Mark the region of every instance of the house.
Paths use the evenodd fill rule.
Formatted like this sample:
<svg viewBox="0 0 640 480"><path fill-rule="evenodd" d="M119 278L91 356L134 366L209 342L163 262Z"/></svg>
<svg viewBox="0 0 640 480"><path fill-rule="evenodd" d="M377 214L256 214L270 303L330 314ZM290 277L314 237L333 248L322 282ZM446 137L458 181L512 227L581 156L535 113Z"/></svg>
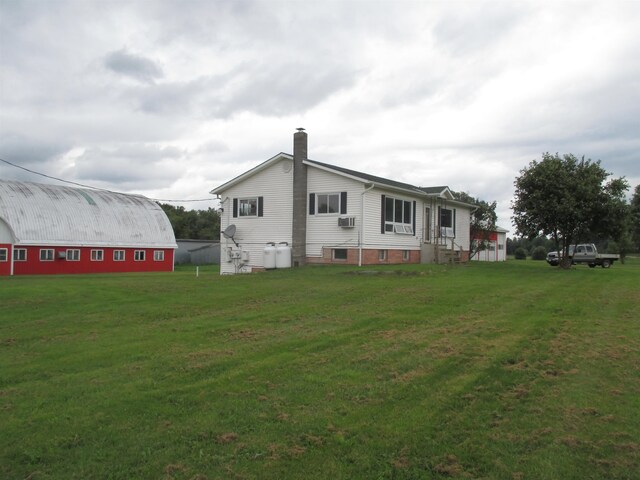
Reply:
<svg viewBox="0 0 640 480"><path fill-rule="evenodd" d="M488 244L486 249L476 252L471 258L471 260L480 261L487 261L491 262L502 261L506 261L506 233L509 231L500 227L496 227L494 231L489 234L488 239Z"/></svg>
<svg viewBox="0 0 640 480"><path fill-rule="evenodd" d="M456 200L447 186L424 188L309 159L307 155L307 133L298 128L293 141L293 155L280 153L211 191L221 201L221 274L255 271L273 267L274 249L278 260L274 266L336 263L340 264L363 265L442 262L452 260L468 261L470 238L470 214L474 206Z"/></svg>
<svg viewBox="0 0 640 480"><path fill-rule="evenodd" d="M139 195L129 195L107 191L35 183L0 180L0 275L43 274L172 271L176 244L173 230L166 215L157 203Z"/></svg>

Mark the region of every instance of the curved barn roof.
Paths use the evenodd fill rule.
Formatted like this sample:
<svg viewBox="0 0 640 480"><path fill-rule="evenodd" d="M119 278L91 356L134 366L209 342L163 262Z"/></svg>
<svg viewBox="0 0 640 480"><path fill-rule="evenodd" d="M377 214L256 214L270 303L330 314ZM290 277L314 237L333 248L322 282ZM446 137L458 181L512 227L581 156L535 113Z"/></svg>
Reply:
<svg viewBox="0 0 640 480"><path fill-rule="evenodd" d="M12 230L16 244L24 245L107 246L177 248L172 227L166 215L159 205L143 196L55 185L0 180L0 216Z"/></svg>

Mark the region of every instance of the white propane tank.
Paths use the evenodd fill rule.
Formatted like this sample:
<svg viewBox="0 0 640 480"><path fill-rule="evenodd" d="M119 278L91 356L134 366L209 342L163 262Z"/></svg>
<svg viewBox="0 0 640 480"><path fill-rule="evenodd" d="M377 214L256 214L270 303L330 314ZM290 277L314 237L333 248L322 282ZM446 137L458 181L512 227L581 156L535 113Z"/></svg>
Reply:
<svg viewBox="0 0 640 480"><path fill-rule="evenodd" d="M280 242L277 247L276 252L276 268L291 268L291 248L287 242Z"/></svg>
<svg viewBox="0 0 640 480"><path fill-rule="evenodd" d="M276 269L276 248L275 243L271 242L265 246L264 251L264 269Z"/></svg>

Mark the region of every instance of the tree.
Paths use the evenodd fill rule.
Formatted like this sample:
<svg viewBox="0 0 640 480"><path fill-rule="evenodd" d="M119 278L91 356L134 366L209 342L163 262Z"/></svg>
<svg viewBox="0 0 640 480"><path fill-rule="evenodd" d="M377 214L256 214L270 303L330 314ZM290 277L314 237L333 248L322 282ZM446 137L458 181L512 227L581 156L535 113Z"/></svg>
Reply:
<svg viewBox="0 0 640 480"><path fill-rule="evenodd" d="M182 206L176 207L172 205L160 203L161 207L166 214L173 228L175 237L182 239L211 240L215 240L219 239L220 233L220 217L217 210L210 208L206 210L187 210Z"/></svg>
<svg viewBox="0 0 640 480"><path fill-rule="evenodd" d="M558 251L562 251L563 259L561 266L567 269L571 263L568 257L569 247L594 235L609 236L616 232L624 222L624 216L619 210L619 203L628 187L624 178L613 179L605 183L610 174L602 168L599 161L579 160L572 154L566 154L562 157L544 152L542 162L533 161L520 172L514 183L516 188L512 208L514 212L513 220L519 234L532 238L539 236L548 236L552 238Z"/></svg>
<svg viewBox="0 0 640 480"><path fill-rule="evenodd" d="M469 258L472 258L475 254L488 248L490 240L491 234L495 232L496 228L497 215L495 211L497 204L495 201L491 203L471 196L465 192L453 192L454 196L461 201L470 204L475 205L476 209L472 212L470 222L470 247Z"/></svg>
<svg viewBox="0 0 640 480"><path fill-rule="evenodd" d="M640 184L635 187L634 193L631 200L630 211L630 221L631 225L630 230L631 235L636 252L640 252Z"/></svg>

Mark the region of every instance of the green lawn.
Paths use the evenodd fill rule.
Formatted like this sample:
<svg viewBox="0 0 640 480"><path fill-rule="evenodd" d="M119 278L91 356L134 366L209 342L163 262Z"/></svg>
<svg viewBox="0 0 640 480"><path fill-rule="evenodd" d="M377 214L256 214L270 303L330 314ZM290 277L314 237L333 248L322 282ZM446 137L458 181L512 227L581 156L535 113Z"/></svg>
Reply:
<svg viewBox="0 0 640 480"><path fill-rule="evenodd" d="M414 266L379 268L311 267L238 276L219 276L214 269L187 267L165 274L0 278L0 478L15 479L387 479L639 479L640 466L640 259L606 269L579 266L565 272L534 260L455 266Z"/></svg>

